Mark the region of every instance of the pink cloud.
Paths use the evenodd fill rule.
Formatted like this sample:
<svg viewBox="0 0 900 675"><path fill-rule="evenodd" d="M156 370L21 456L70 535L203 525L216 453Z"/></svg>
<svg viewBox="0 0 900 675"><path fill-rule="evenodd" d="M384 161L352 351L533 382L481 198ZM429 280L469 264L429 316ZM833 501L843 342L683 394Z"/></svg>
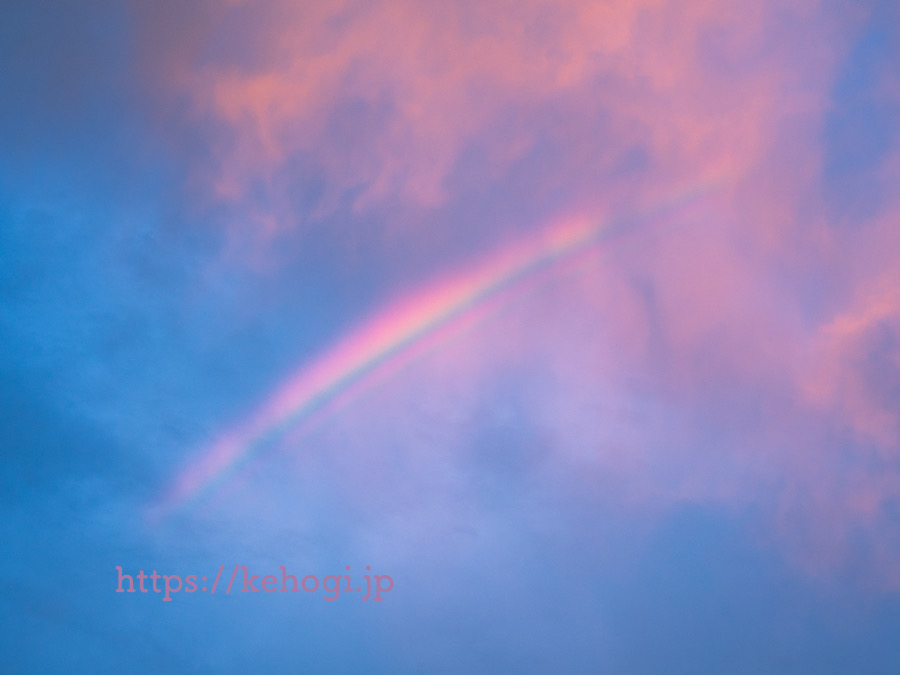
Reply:
<svg viewBox="0 0 900 675"><path fill-rule="evenodd" d="M206 168L213 191L222 199L241 200L255 180L277 185L292 157L305 156L324 172L335 191L325 209L346 190L358 188L357 207L392 199L432 208L448 201L446 180L469 145L487 148L485 156L501 173L531 148L541 134L553 134L565 144L573 167L585 174L608 165L633 145L647 148L655 168L654 177L664 180L709 170L712 165L748 170L769 147L787 110L800 114L822 103L818 63L804 63L786 43L769 44L776 27L775 2L737 8L723 3L646 0L638 3L530 2L438 5L424 2L271 4L266 22L246 21L240 28L254 58L208 59L203 52L232 37L221 8L211 12L205 30L187 31L193 51L166 62L171 85L190 101L192 114L221 125L214 166ZM827 28L815 20L815 2L804 2L781 17L813 53L806 61L834 58ZM276 227L296 225L287 207L282 204ZM251 5L229 10L254 16ZM790 58L794 68L780 68ZM572 180L589 183L584 174Z"/></svg>
<svg viewBox="0 0 900 675"><path fill-rule="evenodd" d="M889 505L897 498L898 396L900 325L897 204L891 203L867 228L843 233L828 224L822 185L824 129L837 67L848 49L846 28L865 19L856 8L838 16L817 1L748 3L640 1L555 3L536 1L511 3L272 3L272 22L248 22L246 58L218 59L202 55L225 36L226 9L210 10L207 29L185 29L193 51L175 49L167 86L189 101L189 115L214 125L213 160L196 166L205 200L240 206L241 227L264 240L330 213L351 192L354 213L379 211L398 235L439 239L436 223L465 200L471 185L458 176L470 169L497 191L522 162L540 163L527 188L565 184L568 202L551 208L592 218L636 212L675 185L728 177L702 213L670 226L640 225L641 234L612 243L584 259L577 270L563 266L545 282L516 297L503 312L383 384L383 395L363 398L341 412L340 423L321 432L353 495L384 486L383 461L396 461L436 491L427 498L452 501L473 459L459 454L490 403L483 394L508 371L525 372L524 415L553 452L550 469L577 483L595 481L637 506L693 500L729 505L763 502L802 561L822 557L839 566L855 530L864 530L876 569L893 585L899 573L888 564ZM292 172L298 157L324 176L327 191L311 213L298 213L291 203ZM480 224L515 232L517 227L482 214ZM644 158L636 171L626 161L636 153ZM466 153L475 148L481 165L473 167ZM253 15L251 4L228 9ZM898 175L896 156L884 170ZM253 201L260 183L268 199Z"/></svg>

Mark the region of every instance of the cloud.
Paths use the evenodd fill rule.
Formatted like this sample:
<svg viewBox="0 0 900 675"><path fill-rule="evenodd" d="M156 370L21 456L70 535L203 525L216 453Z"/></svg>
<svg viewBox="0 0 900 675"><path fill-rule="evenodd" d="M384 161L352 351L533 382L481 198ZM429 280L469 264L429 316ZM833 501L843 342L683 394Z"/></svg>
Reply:
<svg viewBox="0 0 900 675"><path fill-rule="evenodd" d="M856 6L765 2L747 6L649 1L604 3L338 3L207 6L164 40L166 58L145 47L149 69L157 68L162 96L185 101L176 121L201 130L205 152L190 156L196 200L216 208L237 242L235 261L248 251L280 261L266 273L279 277L313 234L342 221L332 260L352 283L360 240L372 244L363 254L383 280L424 284L419 252L443 270L502 247L568 213L594 219L631 216L676 187L717 178L721 185L699 213L668 224L640 223L637 234L607 245L575 273L561 265L546 284L521 293L503 320L491 320L388 386L386 399L342 411L340 424L368 429L360 436L327 443L333 453L384 462L396 443L416 443L416 397L436 386L437 408L456 412L433 423L435 451L464 475L485 468L462 449L494 433L478 411L505 372L518 372L529 383L520 414L542 448L521 461L547 469L557 461L602 482L619 475L634 504L699 500L744 504L762 500L774 514L797 513L793 529L828 535L825 519L845 514L832 534L839 549L851 530L894 499L894 489L865 464L869 446L892 462L897 432L891 369L897 307L889 261L899 245L890 233L894 203L883 201L864 234L852 238L831 221L827 195L834 167L826 136L843 91L835 87L855 35L867 29L868 13ZM154 45L161 9L146 9L144 45ZM367 478L349 483L378 485L380 473L365 460ZM843 430L851 432L850 474L845 474ZM437 382L465 388L464 404ZM388 429L369 428L371 417L394 420ZM468 439L460 428L487 426Z"/></svg>
<svg viewBox="0 0 900 675"><path fill-rule="evenodd" d="M336 208L345 199L358 209L388 201L434 208L453 199L448 181L473 151L479 154L478 174L497 179L547 140L565 154L566 179L577 181L585 191L597 188L597 173L627 172L628 158L647 157L656 180L688 175L718 166L750 168L767 148L786 110L815 106L817 74L810 60L830 58L825 41L830 37L809 2L797 4L781 18L808 40L813 54L802 59L778 38L774 5L762 3L750 9L700 2L682 5L649 0L611 3L543 2L437 5L419 2L243 5L217 8L182 29L193 50L177 47L161 62L171 75L165 84L188 103L187 118L210 126L210 165L198 167L211 196L228 202L257 204L259 224L274 229L304 226L304 218ZM310 176L321 177L328 187L310 213L298 213L290 198ZM791 68L774 67L785 58L792 59ZM151 21L146 43L157 39ZM812 14L812 27L800 23Z"/></svg>

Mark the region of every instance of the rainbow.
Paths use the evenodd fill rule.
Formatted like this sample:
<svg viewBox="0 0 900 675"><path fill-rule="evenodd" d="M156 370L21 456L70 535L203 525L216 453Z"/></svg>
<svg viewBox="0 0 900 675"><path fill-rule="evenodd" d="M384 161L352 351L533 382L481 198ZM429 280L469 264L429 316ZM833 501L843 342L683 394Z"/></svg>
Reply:
<svg viewBox="0 0 900 675"><path fill-rule="evenodd" d="M655 220L677 213L684 207L694 204L720 181L704 183L626 220L595 223L584 221L565 222L509 247L483 263L394 303L375 315L309 365L298 370L244 423L228 431L182 470L157 507L157 513L169 513L199 498L226 480L249 460L294 426L328 407L343 393L362 390L371 381L384 376L385 368L402 361L457 320L464 318L510 289L586 249L651 218Z"/></svg>

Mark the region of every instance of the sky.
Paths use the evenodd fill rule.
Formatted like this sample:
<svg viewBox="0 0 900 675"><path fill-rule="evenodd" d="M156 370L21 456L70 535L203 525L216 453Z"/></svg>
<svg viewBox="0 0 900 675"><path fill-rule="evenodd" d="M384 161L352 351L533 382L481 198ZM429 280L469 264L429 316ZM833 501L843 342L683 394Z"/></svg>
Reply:
<svg viewBox="0 0 900 675"><path fill-rule="evenodd" d="M727 0L250 1L10 0L0 11L0 527L0 651L6 672L525 673L894 673L900 671L900 131L900 6L892 0ZM323 583L312 592L253 591L280 570ZM170 592L126 592L141 570L169 576ZM323 590L328 576L347 579L333 597Z"/></svg>

